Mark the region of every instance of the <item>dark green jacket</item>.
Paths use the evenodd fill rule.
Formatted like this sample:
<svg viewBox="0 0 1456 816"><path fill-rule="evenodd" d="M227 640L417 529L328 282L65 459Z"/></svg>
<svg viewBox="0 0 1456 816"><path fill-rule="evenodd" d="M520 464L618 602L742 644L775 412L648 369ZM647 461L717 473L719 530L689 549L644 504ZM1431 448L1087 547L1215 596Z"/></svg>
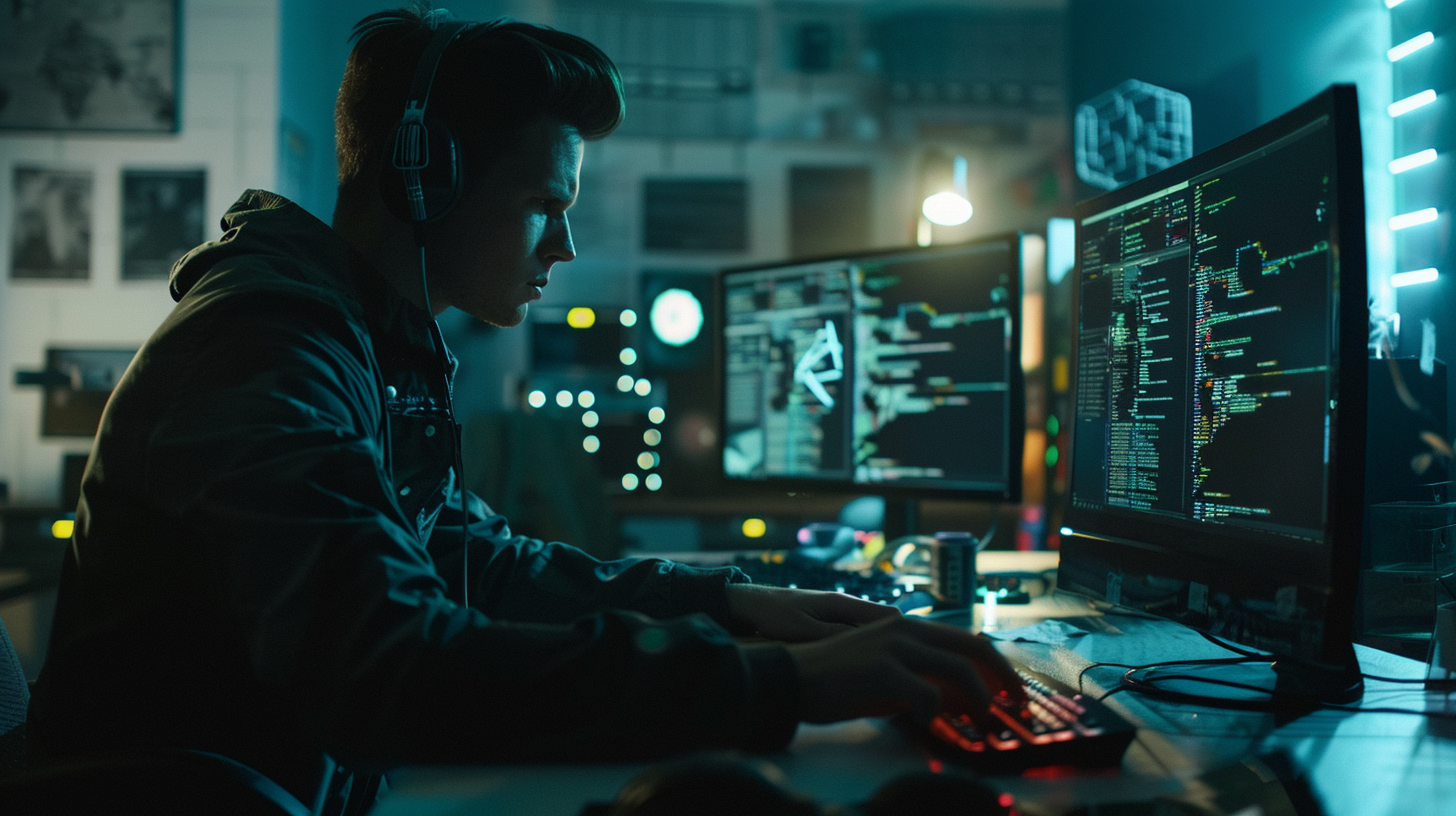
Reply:
<svg viewBox="0 0 1456 816"><path fill-rule="evenodd" d="M327 226L278 196L252 190L223 219L225 235L183 257L172 273L173 312L141 349L107 406L84 479L74 542L66 561L50 649L32 704L30 734L43 758L129 746L170 746L214 751L250 764L308 801L320 781L325 753L351 767L376 769L401 764L641 757L700 747L777 747L794 731L797 689L792 660L780 645L741 647L728 634L725 585L745 578L733 569L703 570L657 560L598 561L571 547L519 537L472 495L469 608L461 607L460 515L444 503L453 486L453 435L440 404L447 368L431 340L428 315L404 300Z"/></svg>

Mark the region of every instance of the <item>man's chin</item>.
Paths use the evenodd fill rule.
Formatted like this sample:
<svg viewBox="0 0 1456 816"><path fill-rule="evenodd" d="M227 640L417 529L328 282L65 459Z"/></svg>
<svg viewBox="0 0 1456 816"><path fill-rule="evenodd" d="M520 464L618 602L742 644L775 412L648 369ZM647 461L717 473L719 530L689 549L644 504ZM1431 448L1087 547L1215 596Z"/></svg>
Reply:
<svg viewBox="0 0 1456 816"><path fill-rule="evenodd" d="M487 324L499 328L510 328L518 325L524 321L528 311L528 305L523 304L514 310L505 313L493 311L489 312L473 311L471 315Z"/></svg>

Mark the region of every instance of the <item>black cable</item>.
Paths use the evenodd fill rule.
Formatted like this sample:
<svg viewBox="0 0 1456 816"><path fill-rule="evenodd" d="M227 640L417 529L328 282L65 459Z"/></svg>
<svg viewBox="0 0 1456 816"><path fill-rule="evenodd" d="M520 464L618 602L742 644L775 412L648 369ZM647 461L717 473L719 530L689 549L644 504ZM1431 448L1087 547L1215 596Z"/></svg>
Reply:
<svg viewBox="0 0 1456 816"><path fill-rule="evenodd" d="M1079 693L1083 692L1082 685L1085 674L1093 669L1112 667L1133 670L1151 669L1163 666L1178 665L1233 665L1252 662L1263 662L1263 656L1242 656L1235 658L1203 658L1167 661L1148 664L1129 664L1106 662L1099 662L1090 664L1082 669L1077 676L1077 684Z"/></svg>
<svg viewBox="0 0 1456 816"><path fill-rule="evenodd" d="M1211 643L1227 650L1247 657L1266 658L1272 661L1274 657L1268 653L1249 650L1226 641L1214 635L1195 629L1195 631Z"/></svg>
<svg viewBox="0 0 1456 816"><path fill-rule="evenodd" d="M1456 678L1431 680L1424 678L1396 678L1360 672L1359 676L1363 679L1396 684L1423 684L1430 690L1445 690L1456 691ZM1258 661L1276 662L1279 658L1273 654L1246 649L1209 633L1194 629L1203 638L1213 644L1247 658L1249 662ZM1223 662L1219 659L1167 661L1135 667L1138 668L1150 668L1167 665L1193 665L1203 663L1213 665ZM1129 664L1091 664L1088 669L1100 666L1114 666L1126 668L1135 668ZM1079 686L1083 674L1079 674Z"/></svg>
<svg viewBox="0 0 1456 816"><path fill-rule="evenodd" d="M436 348L442 367L442 389L445 418L451 434L456 485L460 495L461 553L462 568L461 601L462 607L469 608L469 591L468 552L470 536L463 467L462 443L460 427L455 418L451 393L449 362L443 338L431 306L426 269L426 255L423 224L416 224L415 235L420 252L420 273L424 307L430 326L431 339Z"/></svg>

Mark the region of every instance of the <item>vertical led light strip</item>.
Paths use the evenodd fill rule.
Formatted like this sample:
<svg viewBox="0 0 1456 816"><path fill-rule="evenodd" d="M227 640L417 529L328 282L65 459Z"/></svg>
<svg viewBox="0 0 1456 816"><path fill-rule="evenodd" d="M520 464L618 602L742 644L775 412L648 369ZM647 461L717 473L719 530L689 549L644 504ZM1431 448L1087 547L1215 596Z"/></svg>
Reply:
<svg viewBox="0 0 1456 816"><path fill-rule="evenodd" d="M1441 214L1436 207L1419 207L1413 211L1400 193L1401 182L1396 180L1396 207L1403 213L1389 219L1387 227L1393 233L1400 232L1401 236L1392 240L1404 242L1430 239L1422 234L1427 231L1412 229L1436 221ZM1394 70L1406 72L1419 71L1427 66L1417 55L1436 41L1432 31L1427 30L1394 44L1386 51L1390 63L1399 63ZM1420 110L1437 101L1438 95L1433 86L1401 98L1388 106L1388 114L1394 119L1396 128L1402 128L1402 117L1429 115L1429 111ZM1435 148L1415 149L1402 156L1392 156L1388 164L1389 173L1395 176L1426 168L1425 173L1438 157ZM1436 281L1440 272L1433 267L1393 273L1390 279L1391 287L1402 287ZM1389 10L1401 5L1404 0L1382 0ZM1393 91L1401 92L1396 76L1392 74ZM1391 27L1393 40L1397 27L1392 18ZM1402 255L1397 247L1396 258L1400 262ZM1414 83L1417 88L1427 83Z"/></svg>

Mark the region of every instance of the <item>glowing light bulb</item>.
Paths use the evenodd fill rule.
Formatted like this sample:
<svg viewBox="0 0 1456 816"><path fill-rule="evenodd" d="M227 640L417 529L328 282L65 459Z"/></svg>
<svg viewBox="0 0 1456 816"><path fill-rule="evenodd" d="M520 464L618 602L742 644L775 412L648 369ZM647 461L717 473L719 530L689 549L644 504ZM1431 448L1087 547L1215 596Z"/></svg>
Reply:
<svg viewBox="0 0 1456 816"><path fill-rule="evenodd" d="M697 338L703 326L704 316L701 304L691 292L680 288L670 288L658 294L654 300L648 315L653 332L663 343L673 346L683 346Z"/></svg>
<svg viewBox="0 0 1456 816"><path fill-rule="evenodd" d="M1438 211L1433 207L1395 216L1389 219L1389 230L1396 231L1435 221L1438 217Z"/></svg>
<svg viewBox="0 0 1456 816"><path fill-rule="evenodd" d="M590 307L574 307L568 311L567 318L567 322L570 327L576 329L587 329L594 325L595 321L595 313Z"/></svg>
<svg viewBox="0 0 1456 816"><path fill-rule="evenodd" d="M1387 106L1388 114L1392 117L1398 117L1436 101L1437 95L1435 91L1430 88L1397 101Z"/></svg>
<svg viewBox="0 0 1456 816"><path fill-rule="evenodd" d="M1434 43L1434 36L1432 32L1426 31L1389 49L1387 53L1388 60L1393 63L1398 61Z"/></svg>
<svg viewBox="0 0 1456 816"><path fill-rule="evenodd" d="M947 191L934 194L925 199L922 206L922 214L930 221L941 226L953 226L965 223L973 216L973 207L967 199L957 193Z"/></svg>
<svg viewBox="0 0 1456 816"><path fill-rule="evenodd" d="M1400 174L1412 169L1434 162L1437 158L1437 151L1433 149L1426 149L1403 157L1392 160L1388 165L1389 172L1393 174Z"/></svg>
<svg viewBox="0 0 1456 816"><path fill-rule="evenodd" d="M1401 273L1392 274L1389 280L1392 287L1399 287L1432 282L1438 279L1439 275L1437 268L1425 268Z"/></svg>
<svg viewBox="0 0 1456 816"><path fill-rule="evenodd" d="M540 408L544 406L546 402L546 396L544 392L540 390L534 390L528 394L527 400L529 405L534 408Z"/></svg>

